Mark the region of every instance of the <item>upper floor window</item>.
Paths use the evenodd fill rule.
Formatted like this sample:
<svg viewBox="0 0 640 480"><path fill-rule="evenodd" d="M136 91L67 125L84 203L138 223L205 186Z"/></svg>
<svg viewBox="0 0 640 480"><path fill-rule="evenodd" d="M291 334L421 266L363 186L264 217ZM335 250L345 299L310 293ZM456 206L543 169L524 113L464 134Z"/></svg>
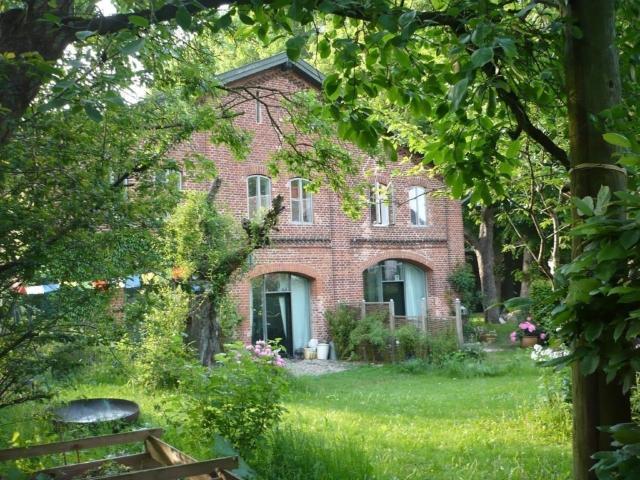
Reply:
<svg viewBox="0 0 640 480"><path fill-rule="evenodd" d="M387 226L390 224L391 216L391 188L377 182L376 182L371 191L371 217L373 225Z"/></svg>
<svg viewBox="0 0 640 480"><path fill-rule="evenodd" d="M248 212L251 219L266 209L269 209L271 204L271 180L267 177L259 175L256 175L248 177Z"/></svg>
<svg viewBox="0 0 640 480"><path fill-rule="evenodd" d="M291 218L293 223L309 224L313 223L313 200L312 195L306 188L310 181L299 178L297 178L290 181L291 203Z"/></svg>
<svg viewBox="0 0 640 480"><path fill-rule="evenodd" d="M155 176L155 183L158 185L169 185L176 188L178 191L182 191L182 173L178 170L167 169L157 172Z"/></svg>
<svg viewBox="0 0 640 480"><path fill-rule="evenodd" d="M414 186L409 189L409 202L411 213L411 225L416 226L427 226L427 221L426 188L418 186Z"/></svg>

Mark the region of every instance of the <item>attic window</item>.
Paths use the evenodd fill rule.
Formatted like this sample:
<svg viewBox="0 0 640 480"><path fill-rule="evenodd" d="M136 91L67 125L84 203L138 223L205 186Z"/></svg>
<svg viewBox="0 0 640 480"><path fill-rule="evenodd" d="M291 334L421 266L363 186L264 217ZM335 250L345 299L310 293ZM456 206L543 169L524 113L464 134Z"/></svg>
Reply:
<svg viewBox="0 0 640 480"><path fill-rule="evenodd" d="M255 100L255 107L256 119L256 123L262 123L262 115L261 108L260 95L260 91L258 90L256 91Z"/></svg>

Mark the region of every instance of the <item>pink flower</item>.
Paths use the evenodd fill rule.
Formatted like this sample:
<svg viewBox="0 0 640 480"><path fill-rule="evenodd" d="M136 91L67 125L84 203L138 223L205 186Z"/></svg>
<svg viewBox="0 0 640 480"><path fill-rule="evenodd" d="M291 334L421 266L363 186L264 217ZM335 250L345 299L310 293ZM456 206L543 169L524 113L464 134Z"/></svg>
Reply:
<svg viewBox="0 0 640 480"><path fill-rule="evenodd" d="M510 338L511 342L515 343L517 340L517 334L515 331L510 334Z"/></svg>
<svg viewBox="0 0 640 480"><path fill-rule="evenodd" d="M545 340L547 336L547 334L545 333L541 333L540 335L540 339L543 340Z"/></svg>
<svg viewBox="0 0 640 480"><path fill-rule="evenodd" d="M522 330L525 330L529 332L534 332L536 328L536 326L532 323L528 321L526 321L519 324L519 328Z"/></svg>

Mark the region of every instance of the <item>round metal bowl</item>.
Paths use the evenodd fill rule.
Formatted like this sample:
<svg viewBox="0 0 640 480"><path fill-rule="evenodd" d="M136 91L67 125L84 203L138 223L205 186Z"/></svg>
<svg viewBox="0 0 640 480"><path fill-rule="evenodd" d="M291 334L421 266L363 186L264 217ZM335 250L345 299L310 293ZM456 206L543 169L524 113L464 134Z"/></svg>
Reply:
<svg viewBox="0 0 640 480"><path fill-rule="evenodd" d="M128 400L108 398L98 398L94 399L89 399L75 400L68 403L64 406L53 410L55 422L61 424L95 424L103 422L122 422L131 423L137 420L140 412L139 407L136 403Z"/></svg>

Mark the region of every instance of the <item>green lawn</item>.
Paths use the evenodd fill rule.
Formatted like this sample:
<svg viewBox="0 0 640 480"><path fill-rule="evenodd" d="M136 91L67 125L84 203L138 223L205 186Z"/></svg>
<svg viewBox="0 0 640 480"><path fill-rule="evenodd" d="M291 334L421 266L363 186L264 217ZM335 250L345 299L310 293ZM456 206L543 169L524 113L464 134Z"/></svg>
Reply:
<svg viewBox="0 0 640 480"><path fill-rule="evenodd" d="M428 480L475 479L565 479L570 477L570 447L567 440L535 419L534 409L539 393L538 371L523 353L512 350L493 354L489 361L497 363L513 362L517 365L501 376L469 379L453 378L431 372L408 374L389 366L360 367L343 373L296 379L286 401L287 412L280 431L264 443L253 462L264 478L293 480L422 479ZM180 428L181 418L165 413L166 403L180 401L171 395L149 394L125 384L114 385L103 382L87 382L63 389L60 396L61 400L89 396L116 396L139 401L142 410L141 425L163 426L167 428L166 440L200 459L211 455L210 441L197 438ZM34 420L34 412L43 411L43 407L22 406L7 411L0 429L0 448L6 447L13 431L21 431L21 443L56 439L53 433L46 434L45 421ZM180 411L175 402L172 411Z"/></svg>
<svg viewBox="0 0 640 480"><path fill-rule="evenodd" d="M528 413L538 394L537 372L531 368L523 368L504 376L489 378L455 379L431 374L403 374L390 367L366 367L352 371L315 378L303 378L290 397L285 423L339 446L334 438L344 438L354 441L350 448L351 454L361 454L368 458L377 479L564 479L570 477L570 445L542 428ZM360 452L353 451L353 443L359 447Z"/></svg>

